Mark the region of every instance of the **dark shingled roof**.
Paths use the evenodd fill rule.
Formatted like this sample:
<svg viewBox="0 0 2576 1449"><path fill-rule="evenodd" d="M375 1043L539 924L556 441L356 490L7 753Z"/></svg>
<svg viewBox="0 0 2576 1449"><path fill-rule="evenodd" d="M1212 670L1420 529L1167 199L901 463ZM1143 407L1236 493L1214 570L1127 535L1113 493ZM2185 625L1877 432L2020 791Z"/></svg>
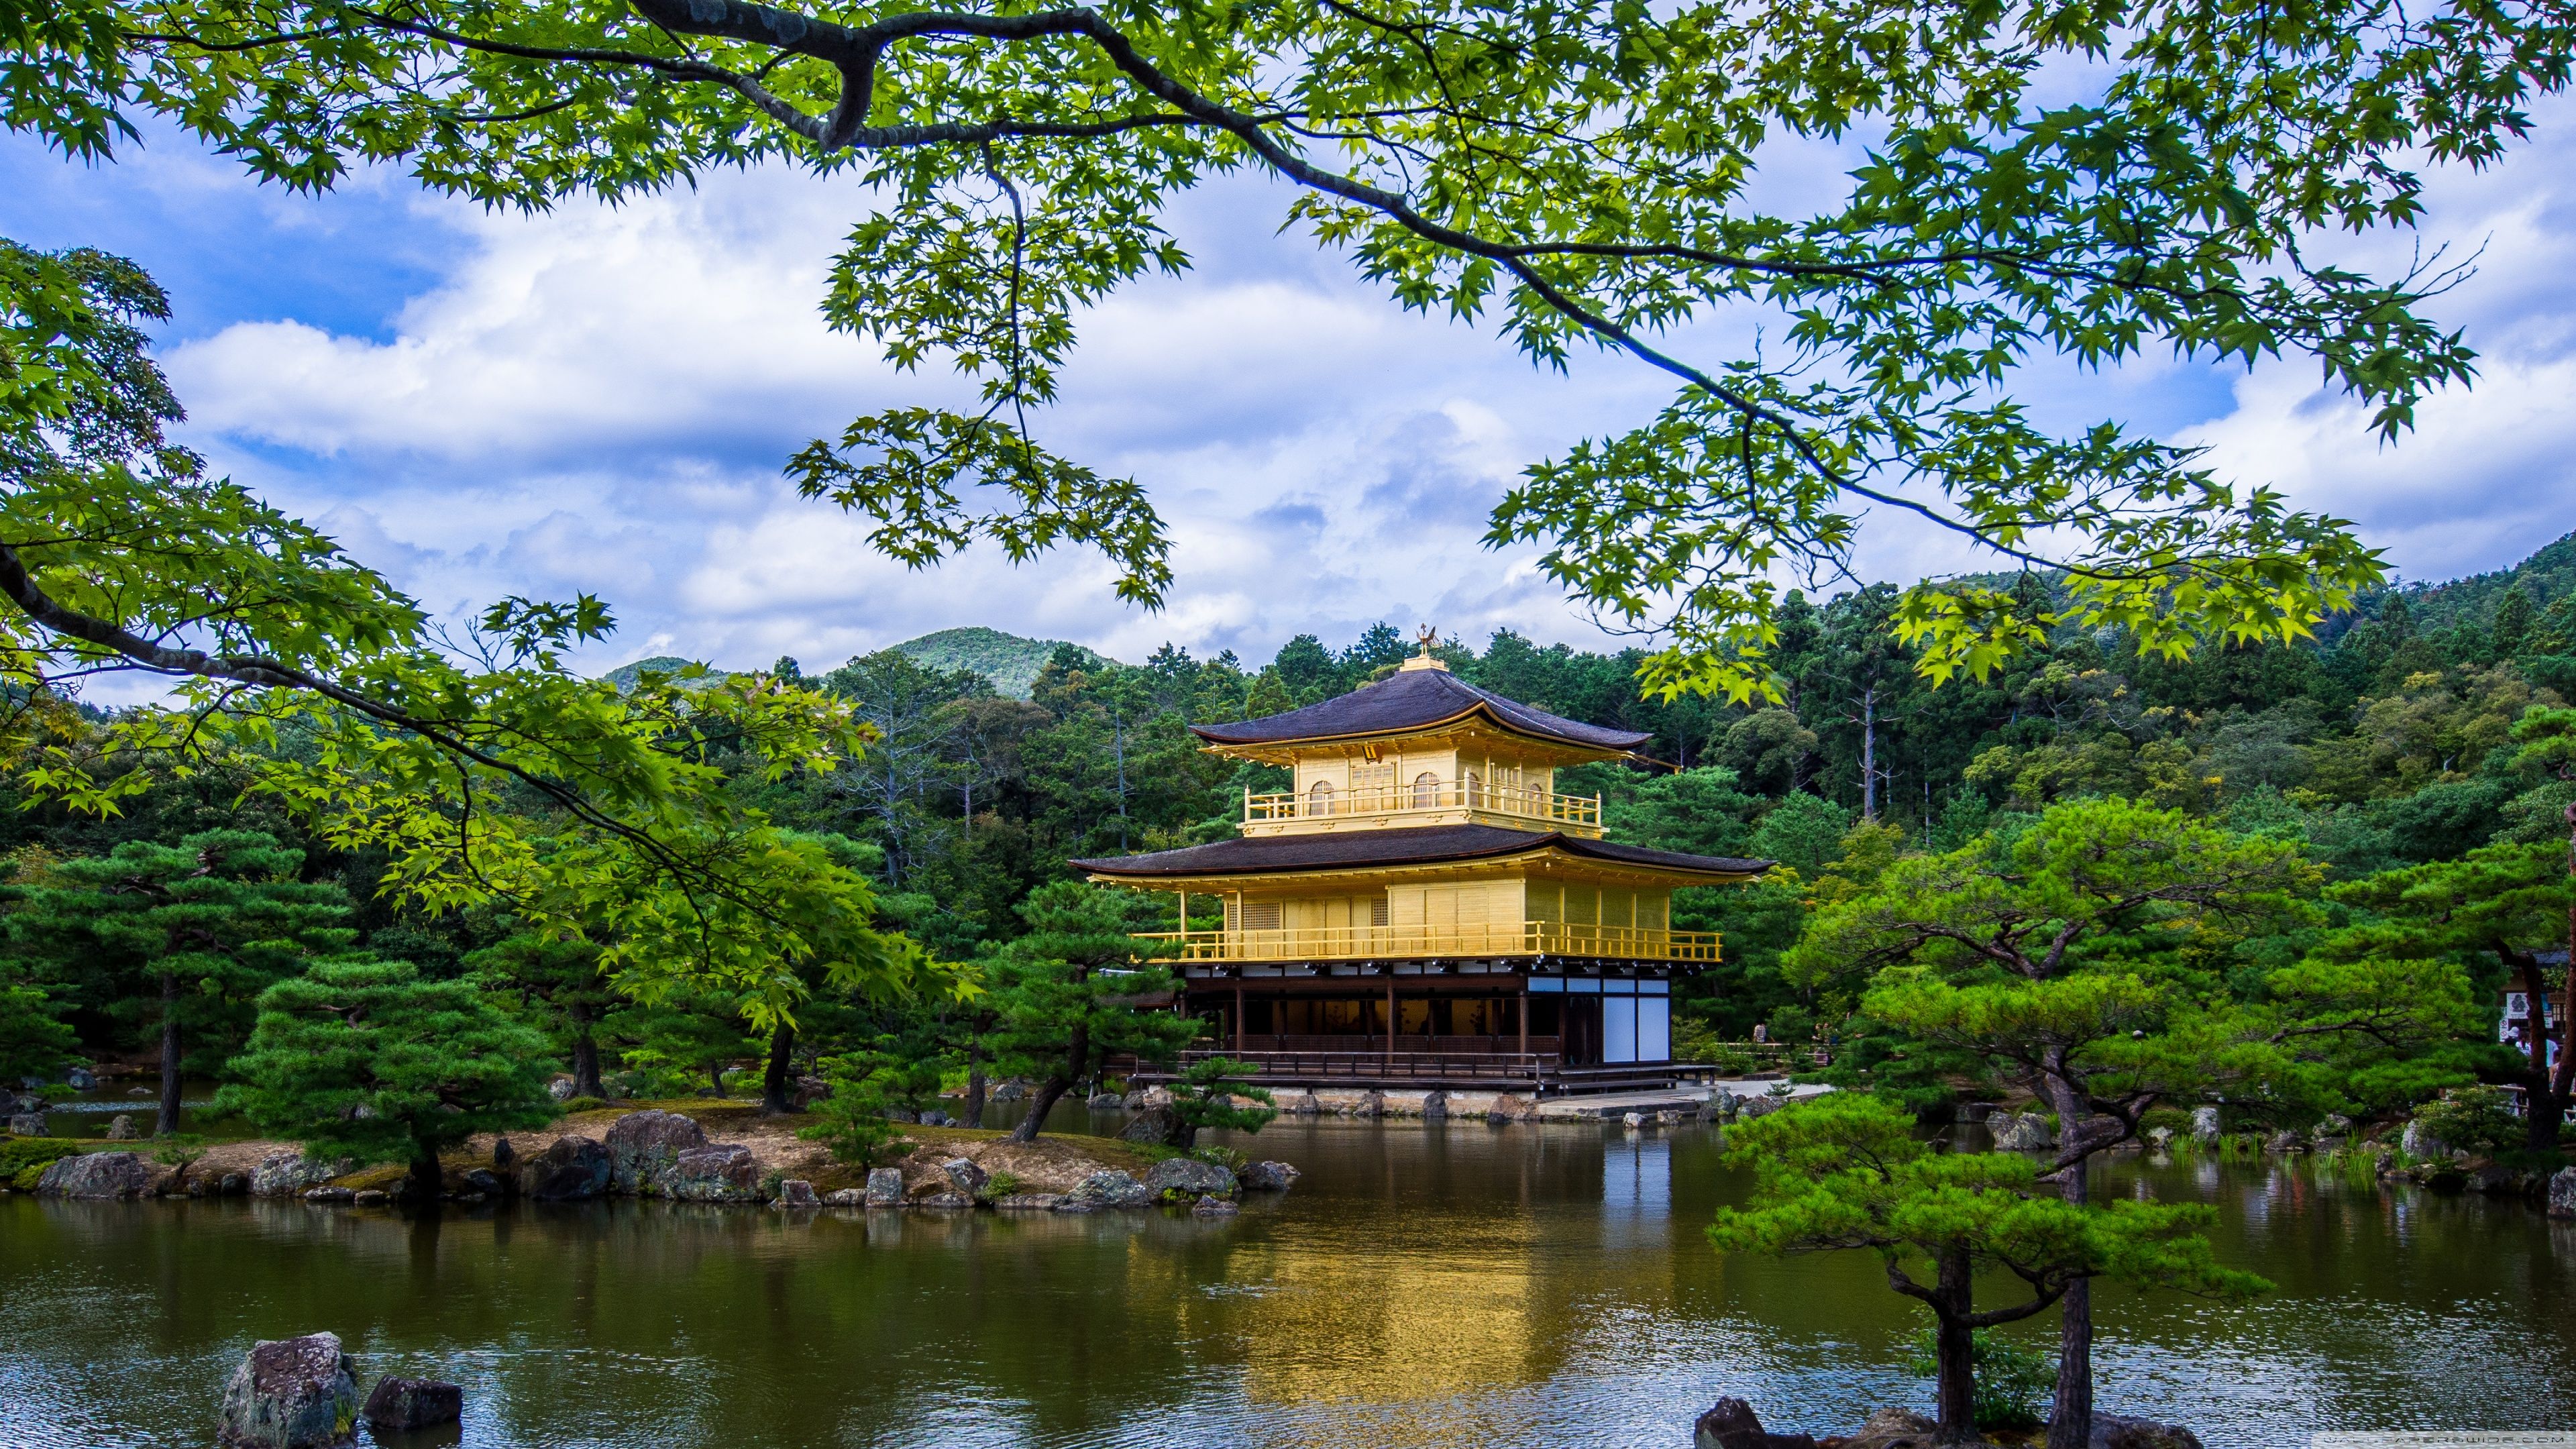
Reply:
<svg viewBox="0 0 2576 1449"><path fill-rule="evenodd" d="M1772 861L1699 856L1614 843L1549 831L1525 831L1479 823L1348 832L1239 837L1211 844L1126 857L1074 860L1070 864L1102 875L1148 877L1262 873L1436 863L1511 856L1553 847L1587 859L1702 873L1742 876L1767 871Z"/></svg>
<svg viewBox="0 0 2576 1449"><path fill-rule="evenodd" d="M1432 726L1482 708L1507 727L1518 732L1586 748L1617 752L1631 752L1652 738L1651 734L1608 729L1565 719L1478 688L1441 669L1405 670L1352 692L1303 708L1244 722L1191 726L1195 734L1215 744L1254 745L1384 734Z"/></svg>

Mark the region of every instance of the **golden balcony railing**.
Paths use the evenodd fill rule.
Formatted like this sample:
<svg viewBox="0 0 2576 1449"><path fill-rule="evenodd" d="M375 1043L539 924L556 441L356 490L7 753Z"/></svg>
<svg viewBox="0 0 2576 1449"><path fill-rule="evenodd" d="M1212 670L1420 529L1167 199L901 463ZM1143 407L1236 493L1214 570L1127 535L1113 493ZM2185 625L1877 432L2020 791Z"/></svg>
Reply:
<svg viewBox="0 0 2576 1449"><path fill-rule="evenodd" d="M1719 933L1547 922L1484 926L1360 926L1269 930L1213 929L1141 934L1144 939L1178 944L1180 962L1341 960L1463 956L1562 955L1711 963L1720 959Z"/></svg>
<svg viewBox="0 0 2576 1449"><path fill-rule="evenodd" d="M1245 792L1245 821L1266 822L1357 816L1374 816L1470 809L1574 826L1600 828L1601 797L1568 795L1531 787L1487 784L1473 778L1463 781L1419 781L1349 790L1263 793Z"/></svg>

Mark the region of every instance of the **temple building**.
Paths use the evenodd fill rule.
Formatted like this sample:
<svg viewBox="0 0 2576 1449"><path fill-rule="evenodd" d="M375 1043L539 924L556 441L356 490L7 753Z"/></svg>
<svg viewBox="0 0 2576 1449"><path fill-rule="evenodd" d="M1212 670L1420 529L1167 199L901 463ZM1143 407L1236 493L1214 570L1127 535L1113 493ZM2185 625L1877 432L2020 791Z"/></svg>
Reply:
<svg viewBox="0 0 2576 1449"><path fill-rule="evenodd" d="M1257 720L1192 727L1211 752L1292 770L1293 790L1245 796L1238 837L1203 846L1073 863L1097 882L1177 894L1175 945L1189 1010L1210 1024L1214 1050L1263 1064L1265 1083L1299 1085L1513 1084L1552 1092L1670 1083L1672 982L1718 961L1717 935L1671 928L1673 889L1750 880L1770 863L1645 849L1604 840L1600 799L1557 793L1557 769L1632 755L1650 736L1580 724L1481 690L1458 679L1426 649L1388 678L1331 700ZM1193 899L1207 919L1209 897L1222 902L1222 926L1190 927Z"/></svg>

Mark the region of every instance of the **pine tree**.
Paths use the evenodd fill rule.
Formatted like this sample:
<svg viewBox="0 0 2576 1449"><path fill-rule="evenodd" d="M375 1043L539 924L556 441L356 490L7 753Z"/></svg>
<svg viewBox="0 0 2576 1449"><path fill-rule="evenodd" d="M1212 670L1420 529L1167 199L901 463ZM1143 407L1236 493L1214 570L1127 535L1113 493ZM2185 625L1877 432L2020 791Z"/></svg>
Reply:
<svg viewBox="0 0 2576 1449"><path fill-rule="evenodd" d="M1031 932L1006 948L995 963L999 1023L991 1039L999 1070L1037 1079L1026 1118L1012 1131L1013 1141L1034 1140L1053 1106L1072 1086L1095 1077L1105 1059L1126 1053L1148 1062L1170 1061L1197 1032L1197 1023L1169 1009L1180 985L1173 974L1148 959L1169 949L1131 935L1158 904L1076 882L1060 882L1039 888L1021 908Z"/></svg>
<svg viewBox="0 0 2576 1449"><path fill-rule="evenodd" d="M599 946L578 936L548 938L535 932L521 932L463 958L465 966L485 988L515 994L541 1011L565 1040L571 1058L574 1096L596 1098L605 1096L597 1034L604 1016L622 1000L601 971Z"/></svg>
<svg viewBox="0 0 2576 1449"><path fill-rule="evenodd" d="M217 1108L241 1112L262 1129L292 1138L317 1153L408 1163L412 1198L434 1202L441 1189L440 1155L478 1133L538 1128L554 1117L547 1087L548 1044L541 1033L508 1017L471 981L426 981L410 963L334 959L261 992L258 1019L245 1052L232 1063L238 1080L218 1092Z"/></svg>
<svg viewBox="0 0 2576 1449"><path fill-rule="evenodd" d="M153 1017L160 1039L161 1083L156 1133L178 1131L182 1074L193 1041L202 1068L240 1039L251 999L313 957L347 949L356 933L343 925L350 908L339 885L297 881L304 854L256 831L212 831L187 836L175 846L129 841L103 857L65 859L50 868L46 885L10 888L18 906L8 921L10 948L15 955L105 974L126 1009Z"/></svg>
<svg viewBox="0 0 2576 1449"><path fill-rule="evenodd" d="M2244 1297L2269 1288L2260 1278L2218 1267L2200 1230L2216 1217L2208 1206L2122 1201L2098 1207L2066 1201L2041 1183L2037 1164L2018 1154L1938 1152L1916 1137L1911 1116L1871 1097L1837 1092L1728 1128L1725 1161L1756 1174L1749 1205L1719 1210L1709 1234L1722 1251L1792 1252L1866 1249L1881 1255L1891 1288L1924 1304L1933 1313L1940 1443L1976 1444L1973 1336L1978 1330L2033 1316L2096 1276L2217 1296ZM1972 1295L1979 1270L2002 1270L2027 1285L2023 1301L1979 1310Z"/></svg>

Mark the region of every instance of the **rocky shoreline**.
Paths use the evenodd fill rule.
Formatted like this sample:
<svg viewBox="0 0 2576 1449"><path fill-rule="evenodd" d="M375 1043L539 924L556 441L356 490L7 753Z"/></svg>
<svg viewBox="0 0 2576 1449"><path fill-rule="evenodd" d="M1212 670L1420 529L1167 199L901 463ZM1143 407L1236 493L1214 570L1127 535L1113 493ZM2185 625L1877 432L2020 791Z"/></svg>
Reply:
<svg viewBox="0 0 2576 1449"><path fill-rule="evenodd" d="M505 1199L554 1204L620 1198L816 1209L825 1208L1084 1212L1182 1203L1209 1217L1230 1213L1244 1192L1284 1192L1299 1174L1289 1163L1255 1162L1237 1169L1192 1157L1162 1156L1108 1140L1054 1136L1019 1144L993 1132L917 1126L906 1129L914 1148L890 1165L859 1173L792 1135L796 1122L723 1106L689 1113L646 1107L574 1114L547 1131L476 1140L445 1165L444 1198L467 1205ZM41 1196L79 1200L248 1196L367 1208L401 1203L408 1181L404 1168L317 1160L285 1143L222 1144L183 1171L125 1149L65 1155L45 1167L31 1187Z"/></svg>

